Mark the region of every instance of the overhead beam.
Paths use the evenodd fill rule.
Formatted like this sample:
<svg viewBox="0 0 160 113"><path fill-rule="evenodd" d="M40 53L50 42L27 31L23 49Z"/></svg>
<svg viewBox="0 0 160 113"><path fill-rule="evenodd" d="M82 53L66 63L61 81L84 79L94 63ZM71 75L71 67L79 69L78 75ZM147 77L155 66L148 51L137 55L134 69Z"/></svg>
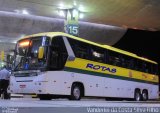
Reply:
<svg viewBox="0 0 160 113"><path fill-rule="evenodd" d="M3 38L4 36L16 39L20 37L22 35L28 35L41 32L46 32L59 31L64 32L64 21L63 19L51 18L39 16L30 15L26 15L18 14L10 12L6 12L0 11L0 34ZM85 38L86 39L104 44L112 45L116 43L126 32L127 29L119 27L98 24L85 22L80 22L79 37Z"/></svg>

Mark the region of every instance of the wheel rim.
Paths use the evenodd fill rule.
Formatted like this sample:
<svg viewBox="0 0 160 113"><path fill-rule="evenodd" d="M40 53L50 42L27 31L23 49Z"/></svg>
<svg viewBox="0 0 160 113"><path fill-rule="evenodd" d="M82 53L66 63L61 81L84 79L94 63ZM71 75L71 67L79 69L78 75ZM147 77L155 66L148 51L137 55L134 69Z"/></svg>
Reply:
<svg viewBox="0 0 160 113"><path fill-rule="evenodd" d="M136 95L136 101L140 101L140 97L141 99L140 94L140 93L137 92Z"/></svg>
<svg viewBox="0 0 160 113"><path fill-rule="evenodd" d="M1 95L1 99L4 99L4 91Z"/></svg>
<svg viewBox="0 0 160 113"><path fill-rule="evenodd" d="M76 100L77 98L77 101L80 97L80 89L77 87L75 87L73 91L73 94Z"/></svg>
<svg viewBox="0 0 160 113"><path fill-rule="evenodd" d="M143 96L143 100L147 100L147 95L148 94L144 93L141 95Z"/></svg>

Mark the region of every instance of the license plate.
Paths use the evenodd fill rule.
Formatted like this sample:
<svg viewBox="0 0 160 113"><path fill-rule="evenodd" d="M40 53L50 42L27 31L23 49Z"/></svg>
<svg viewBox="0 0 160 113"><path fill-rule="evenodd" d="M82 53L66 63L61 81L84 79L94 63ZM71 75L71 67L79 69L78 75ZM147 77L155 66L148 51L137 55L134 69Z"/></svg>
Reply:
<svg viewBox="0 0 160 113"><path fill-rule="evenodd" d="M19 85L20 88L26 88L26 85Z"/></svg>

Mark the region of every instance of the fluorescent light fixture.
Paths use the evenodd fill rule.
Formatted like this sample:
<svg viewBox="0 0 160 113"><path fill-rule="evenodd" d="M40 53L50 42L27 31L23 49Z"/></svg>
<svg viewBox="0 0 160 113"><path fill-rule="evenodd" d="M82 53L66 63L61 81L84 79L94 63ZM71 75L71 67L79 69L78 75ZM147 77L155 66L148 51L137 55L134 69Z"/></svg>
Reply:
<svg viewBox="0 0 160 113"><path fill-rule="evenodd" d="M14 44L18 43L16 42L18 41L13 41Z"/></svg>
<svg viewBox="0 0 160 113"><path fill-rule="evenodd" d="M60 8L59 6L60 9L64 9L64 4L62 3L59 4Z"/></svg>
<svg viewBox="0 0 160 113"><path fill-rule="evenodd" d="M13 11L19 14L20 12L20 10L15 10Z"/></svg>
<svg viewBox="0 0 160 113"><path fill-rule="evenodd" d="M29 15L29 13L26 9L20 10L17 9L13 11L17 12L15 13L22 14Z"/></svg>
<svg viewBox="0 0 160 113"><path fill-rule="evenodd" d="M60 10L59 13L60 16L65 17L65 14L63 10Z"/></svg>
<svg viewBox="0 0 160 113"><path fill-rule="evenodd" d="M75 9L73 9L73 17L77 17L75 16L78 15L79 12Z"/></svg>
<svg viewBox="0 0 160 113"><path fill-rule="evenodd" d="M22 14L28 15L30 13L28 11L24 9L23 11L22 9Z"/></svg>
<svg viewBox="0 0 160 113"><path fill-rule="evenodd" d="M77 6L77 4L75 0L73 4L75 6Z"/></svg>
<svg viewBox="0 0 160 113"><path fill-rule="evenodd" d="M84 14L80 13L79 16L80 19L83 19L84 18Z"/></svg>
<svg viewBox="0 0 160 113"><path fill-rule="evenodd" d="M84 12L84 8L81 4L78 9L79 11Z"/></svg>

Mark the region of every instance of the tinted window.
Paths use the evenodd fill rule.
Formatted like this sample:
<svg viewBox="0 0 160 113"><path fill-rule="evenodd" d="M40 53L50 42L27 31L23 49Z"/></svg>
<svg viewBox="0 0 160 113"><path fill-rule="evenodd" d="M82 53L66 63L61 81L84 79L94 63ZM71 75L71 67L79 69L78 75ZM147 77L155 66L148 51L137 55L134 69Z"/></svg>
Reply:
<svg viewBox="0 0 160 113"><path fill-rule="evenodd" d="M92 60L98 62L103 62L101 63L105 62L105 50L101 48L94 46L92 46L91 50L91 54Z"/></svg>
<svg viewBox="0 0 160 113"><path fill-rule="evenodd" d="M74 52L76 57L84 59L90 59L90 56L89 51L90 45L86 43L82 42L72 39L68 38L69 42L70 43L72 48Z"/></svg>
<svg viewBox="0 0 160 113"><path fill-rule="evenodd" d="M122 67L131 69L135 69L135 59L131 57L126 55L122 55L121 59L122 63Z"/></svg>
<svg viewBox="0 0 160 113"><path fill-rule="evenodd" d="M42 46L42 38L36 38L32 40L31 43L31 54L30 52L31 56L32 57L38 57L38 51L40 46Z"/></svg>
<svg viewBox="0 0 160 113"><path fill-rule="evenodd" d="M66 62L68 56L64 42L62 38L63 37L54 37L52 40L51 48L49 49L51 49L50 54L50 63L49 61L50 65L50 68L55 70L59 70L63 69Z"/></svg>
<svg viewBox="0 0 160 113"><path fill-rule="evenodd" d="M152 64L152 74L158 74L158 65L154 64Z"/></svg>
<svg viewBox="0 0 160 113"><path fill-rule="evenodd" d="M22 40L21 40L17 43L16 52L17 54L21 56L26 56L26 55L28 51L30 40L26 39Z"/></svg>
<svg viewBox="0 0 160 113"><path fill-rule="evenodd" d="M112 65L119 66L121 65L120 56L121 55L113 51L108 51L108 55L109 59L108 58L108 63Z"/></svg>

